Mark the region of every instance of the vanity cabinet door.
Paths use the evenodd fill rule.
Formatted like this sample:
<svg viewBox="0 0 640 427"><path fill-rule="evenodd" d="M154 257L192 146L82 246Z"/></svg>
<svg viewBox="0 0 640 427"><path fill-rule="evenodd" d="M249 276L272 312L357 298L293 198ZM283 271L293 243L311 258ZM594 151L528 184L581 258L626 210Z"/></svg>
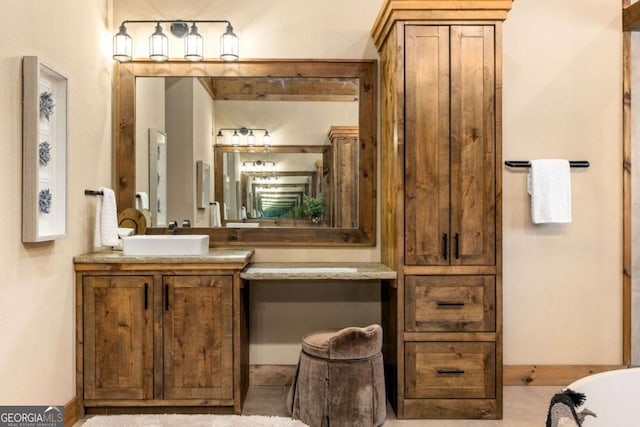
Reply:
<svg viewBox="0 0 640 427"><path fill-rule="evenodd" d="M233 345L232 276L163 276L163 309L164 365L164 399L233 399Z"/></svg>
<svg viewBox="0 0 640 427"><path fill-rule="evenodd" d="M406 45L405 62L405 134L406 138L405 157L405 264L410 265L449 265L449 250L451 239L449 228L450 179L449 138L450 134L449 105L449 26L407 26L405 30Z"/></svg>
<svg viewBox="0 0 640 427"><path fill-rule="evenodd" d="M495 265L496 219L496 99L494 26L451 26L451 114L451 205L450 210L452 243L450 260L452 265Z"/></svg>
<svg viewBox="0 0 640 427"><path fill-rule="evenodd" d="M153 395L153 308L151 302L153 276L86 276L83 278L84 320L84 399L151 399Z"/></svg>

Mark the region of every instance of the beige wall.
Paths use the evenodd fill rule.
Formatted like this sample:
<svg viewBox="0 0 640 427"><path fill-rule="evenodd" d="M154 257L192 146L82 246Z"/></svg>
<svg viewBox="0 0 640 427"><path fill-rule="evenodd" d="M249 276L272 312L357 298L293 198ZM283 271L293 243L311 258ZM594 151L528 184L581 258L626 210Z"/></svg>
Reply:
<svg viewBox="0 0 640 427"><path fill-rule="evenodd" d="M75 294L72 256L91 249L95 198L84 196L83 190L111 184L111 78L112 62L110 52L112 29L110 0L71 0L51 2L31 0L3 2L2 7L5 38L0 47L0 124L3 136L0 146L0 220L2 224L2 237L0 241L0 361L0 404L63 404L75 397ZM21 244L21 60L23 55L35 55L68 77L68 238L54 242L35 244Z"/></svg>
<svg viewBox="0 0 640 427"><path fill-rule="evenodd" d="M164 78L142 78L136 80L136 109L135 113L136 121L135 135L137 143L136 146L136 190L150 194L149 177L149 129L153 129L161 131L165 131L165 83Z"/></svg>
<svg viewBox="0 0 640 427"><path fill-rule="evenodd" d="M213 102L201 84L194 79L166 78L166 112L165 116L167 136L168 172L168 214L167 221L177 221L180 226L184 219L189 219L193 227L209 226L208 208L200 209L196 208L196 161L201 160L211 165L213 154L211 149L212 133L211 121L213 117Z"/></svg>
<svg viewBox="0 0 640 427"><path fill-rule="evenodd" d="M196 162L200 160L209 165L213 172L213 163L212 136L213 128L212 124L213 116L213 103L209 94L200 83L195 78L192 82L193 88L193 153L194 157L193 164L193 173L197 181L196 166ZM209 207L203 208L197 208L197 184L193 188L194 199L193 208L194 212L193 216L195 219L192 226L199 227L206 227L210 226ZM210 200L213 200L211 193L213 174L210 174L210 190L209 192Z"/></svg>
<svg viewBox="0 0 640 427"><path fill-rule="evenodd" d="M621 294L622 272L621 241L622 160L621 135L621 3L616 0L590 2L587 8L580 0L548 0L515 1L504 28L504 130L503 159L565 158L591 161L591 168L572 171L573 207L573 224L532 226L530 219L528 198L525 187L526 174L516 170L504 170L503 208L504 276L504 335L506 364L596 364L621 363Z"/></svg>
<svg viewBox="0 0 640 427"><path fill-rule="evenodd" d="M205 18L227 17L232 20L240 37L242 57L297 57L376 58L369 32L382 0L327 1L313 4L292 0L269 3L258 0L237 1L115 1L115 25L109 19L109 1L4 2L5 30L16 36L0 47L0 100L0 125L5 135L0 158L1 215L4 235L0 242L3 279L0 283L0 404L22 403L63 404L74 396L74 298L72 256L90 249L94 200L83 195L82 189L111 184L111 62L108 58L112 34L121 20L152 17ZM614 0L591 2L587 8L579 0L516 0L504 31L504 159L560 157L591 160L592 168L573 173L574 224L564 226L532 227L528 217L528 200L524 188L524 173L504 171L504 273L505 363L619 363L621 359L621 196L620 1ZM51 243L23 246L20 235L21 166L20 57L35 54L69 76L69 238ZM294 282L281 289L262 283L254 288L252 363L290 363L295 360L296 342L304 329L361 319L364 323L377 318L377 286L345 284L320 284L311 290ZM379 249L277 249L258 249L257 260L379 260Z"/></svg>

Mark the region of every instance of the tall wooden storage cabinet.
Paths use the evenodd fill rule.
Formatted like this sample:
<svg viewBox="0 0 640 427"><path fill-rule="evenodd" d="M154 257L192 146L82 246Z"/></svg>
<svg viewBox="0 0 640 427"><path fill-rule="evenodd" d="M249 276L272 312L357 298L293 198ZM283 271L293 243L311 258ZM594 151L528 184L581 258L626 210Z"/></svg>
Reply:
<svg viewBox="0 0 640 427"><path fill-rule="evenodd" d="M381 78L382 252L383 262L398 271L398 280L383 286L384 351L387 385L391 401L399 418L502 418L502 408L501 165L501 27L513 1L386 0L374 26L373 36L381 56L382 69Z"/></svg>

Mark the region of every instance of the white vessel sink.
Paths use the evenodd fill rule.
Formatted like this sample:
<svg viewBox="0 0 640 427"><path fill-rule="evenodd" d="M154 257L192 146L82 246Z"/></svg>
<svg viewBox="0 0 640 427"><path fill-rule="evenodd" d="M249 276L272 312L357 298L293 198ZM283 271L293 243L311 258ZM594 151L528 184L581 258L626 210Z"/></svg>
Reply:
<svg viewBox="0 0 640 427"><path fill-rule="evenodd" d="M209 251L209 235L138 235L123 238L123 249L124 255L140 255L157 256L172 255L176 256L191 255L206 255Z"/></svg>

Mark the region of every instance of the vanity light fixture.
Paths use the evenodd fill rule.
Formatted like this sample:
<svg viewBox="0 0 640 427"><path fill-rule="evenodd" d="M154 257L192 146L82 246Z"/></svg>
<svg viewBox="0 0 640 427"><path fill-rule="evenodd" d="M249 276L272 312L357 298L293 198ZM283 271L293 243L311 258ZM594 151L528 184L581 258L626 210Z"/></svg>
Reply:
<svg viewBox="0 0 640 427"><path fill-rule="evenodd" d="M262 136L262 144L267 150L271 144L272 137L268 130L264 128L253 128L242 127L238 128L220 128L216 136L216 145L221 146L226 145L226 140L224 132L234 131L231 137L231 144L235 147L240 146L241 136L246 136L246 146L251 147L257 146L256 145L257 138L254 132L265 132Z"/></svg>
<svg viewBox="0 0 640 427"><path fill-rule="evenodd" d="M149 41L149 58L155 61L159 62L168 61L168 40L167 36L163 33L162 28L158 22L155 28L155 32L150 36Z"/></svg>
<svg viewBox="0 0 640 427"><path fill-rule="evenodd" d="M121 62L132 61L132 37L127 33L126 24L155 24L155 29L149 40L149 58L155 61L165 61L169 60L168 45L168 38L163 32L161 23L170 23L170 33L179 38L185 38L184 58L189 61L200 61L204 59L204 53L203 49L204 43L203 38L199 33L196 23L217 24L226 23L226 30L220 38L220 59L227 61L235 61L239 59L239 44L238 37L234 34L232 24L227 20L126 20L121 23L118 33L114 36L113 47L113 59ZM191 29L189 32L189 23L191 23Z"/></svg>

